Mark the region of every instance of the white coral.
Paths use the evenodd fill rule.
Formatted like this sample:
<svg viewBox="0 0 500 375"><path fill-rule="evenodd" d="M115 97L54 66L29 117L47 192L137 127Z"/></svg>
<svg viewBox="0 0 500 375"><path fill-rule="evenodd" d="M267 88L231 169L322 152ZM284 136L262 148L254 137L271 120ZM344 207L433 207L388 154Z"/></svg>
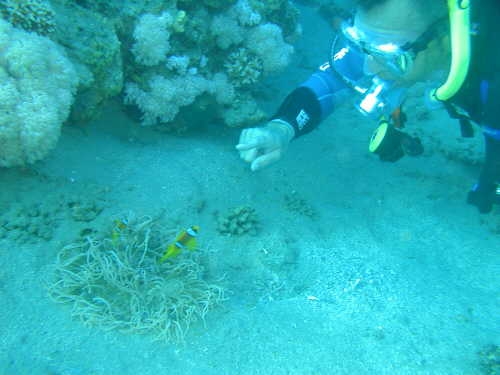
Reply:
<svg viewBox="0 0 500 375"><path fill-rule="evenodd" d="M181 75L185 75L187 72L189 66L190 60L189 56L170 56L167 60L166 64L166 68L172 71L176 71L177 73Z"/></svg>
<svg viewBox="0 0 500 375"><path fill-rule="evenodd" d="M283 40L282 31L278 25L270 23L266 23L255 27L249 33L247 41L247 48L262 60L264 71L267 73L279 71L285 67L289 62L292 54L294 50L292 46L288 44Z"/></svg>
<svg viewBox="0 0 500 375"><path fill-rule="evenodd" d="M171 15L167 12L163 12L161 15L145 14L141 16L134 30L133 36L135 41L132 47L132 51L138 63L148 66L154 66L161 62L166 60L169 51L171 47L169 42L170 34L169 28L171 27L174 21Z"/></svg>
<svg viewBox="0 0 500 375"><path fill-rule="evenodd" d="M215 37L218 47L222 49L226 49L233 45L236 45L242 42L244 38L243 35L243 30L238 24L235 20L225 15L218 15L213 18L210 29L213 36Z"/></svg>
<svg viewBox="0 0 500 375"><path fill-rule="evenodd" d="M165 123L171 122L175 118L181 107L192 104L197 97L210 89L209 81L199 75L188 75L177 77L170 79L160 75L155 75L149 80L149 91L143 90L133 83L126 84L126 92L125 101L129 104L135 104L143 111L142 125L146 126L158 124L158 122Z"/></svg>
<svg viewBox="0 0 500 375"><path fill-rule="evenodd" d="M215 74L211 82L211 91L215 96L215 98L218 104L227 105L232 103L235 97L235 91L233 85L229 81L227 75L221 72Z"/></svg>
<svg viewBox="0 0 500 375"><path fill-rule="evenodd" d="M0 166L6 167L23 165L37 161L46 156L48 152L54 148L59 137L62 123L67 119L76 89L78 79L72 64L65 56L57 44L45 37L13 28L10 24L0 19Z"/></svg>
<svg viewBox="0 0 500 375"><path fill-rule="evenodd" d="M256 25L260 23L262 18L260 14L251 7L247 0L239 0L233 7L230 11L230 13L234 14L236 19L238 19L240 25L247 26L252 26Z"/></svg>

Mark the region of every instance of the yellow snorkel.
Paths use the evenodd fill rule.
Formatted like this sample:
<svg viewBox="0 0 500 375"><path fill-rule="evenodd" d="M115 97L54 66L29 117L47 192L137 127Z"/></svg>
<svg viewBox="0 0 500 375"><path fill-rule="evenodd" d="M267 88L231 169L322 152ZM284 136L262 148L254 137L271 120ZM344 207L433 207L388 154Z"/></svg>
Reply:
<svg viewBox="0 0 500 375"><path fill-rule="evenodd" d="M445 101L451 98L458 92L465 80L468 72L469 67L471 50L470 31L470 0L448 0L449 17L450 25L451 53L451 64L449 74L445 83L438 88L433 90L430 95L432 101Z"/></svg>

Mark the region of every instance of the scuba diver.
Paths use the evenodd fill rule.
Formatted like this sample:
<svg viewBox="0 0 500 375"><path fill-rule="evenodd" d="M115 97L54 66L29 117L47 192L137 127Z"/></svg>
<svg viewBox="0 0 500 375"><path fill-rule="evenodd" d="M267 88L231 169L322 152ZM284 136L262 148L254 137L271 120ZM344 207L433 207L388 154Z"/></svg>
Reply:
<svg viewBox="0 0 500 375"><path fill-rule="evenodd" d="M431 87L426 94L426 104L431 108L444 107L452 118L458 119L463 137L473 136L472 123L479 125L485 138L485 160L477 182L468 193L467 202L477 207L481 213L491 212L493 204L500 204L500 73L500 52L497 47L498 28L495 23L500 21L500 0L358 0L356 11L352 19L343 21L331 48L329 61L324 64L308 79L288 95L275 114L265 126L245 129L241 133L237 149L242 159L250 163L252 172L280 159L290 141L311 131L343 100L355 98L356 108L379 124L370 141L369 149L384 161L394 162L404 155L419 155L423 150L420 141L400 130L405 117L399 109L410 86L418 82L429 82L439 71L446 72L439 87Z"/></svg>

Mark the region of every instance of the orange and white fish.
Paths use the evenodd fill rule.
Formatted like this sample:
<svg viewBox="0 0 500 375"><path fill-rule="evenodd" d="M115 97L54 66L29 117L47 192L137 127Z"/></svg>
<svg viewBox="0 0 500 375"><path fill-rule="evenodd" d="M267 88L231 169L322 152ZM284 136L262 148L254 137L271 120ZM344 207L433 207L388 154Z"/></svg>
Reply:
<svg viewBox="0 0 500 375"><path fill-rule="evenodd" d="M128 227L128 223L127 219L122 219L118 220L114 220L113 223L114 225L111 234L111 240L114 246L115 245L116 245L120 237L122 232Z"/></svg>
<svg viewBox="0 0 500 375"><path fill-rule="evenodd" d="M194 250L197 244L196 240L199 230L199 226L192 226L187 229L179 233L173 242L167 246L165 253L159 261L161 263L168 259L176 256L181 253L182 250Z"/></svg>

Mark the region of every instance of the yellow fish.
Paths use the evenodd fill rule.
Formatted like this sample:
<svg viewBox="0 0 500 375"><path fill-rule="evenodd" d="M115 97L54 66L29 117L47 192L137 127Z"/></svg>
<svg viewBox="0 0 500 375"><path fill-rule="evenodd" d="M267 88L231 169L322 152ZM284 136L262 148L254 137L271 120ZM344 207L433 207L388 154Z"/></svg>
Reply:
<svg viewBox="0 0 500 375"><path fill-rule="evenodd" d="M191 251L195 249L197 244L196 242L196 238L200 229L199 226L192 226L187 229L179 233L173 242L167 246L165 253L159 261L161 263L170 258L178 255L184 249L191 250Z"/></svg>

